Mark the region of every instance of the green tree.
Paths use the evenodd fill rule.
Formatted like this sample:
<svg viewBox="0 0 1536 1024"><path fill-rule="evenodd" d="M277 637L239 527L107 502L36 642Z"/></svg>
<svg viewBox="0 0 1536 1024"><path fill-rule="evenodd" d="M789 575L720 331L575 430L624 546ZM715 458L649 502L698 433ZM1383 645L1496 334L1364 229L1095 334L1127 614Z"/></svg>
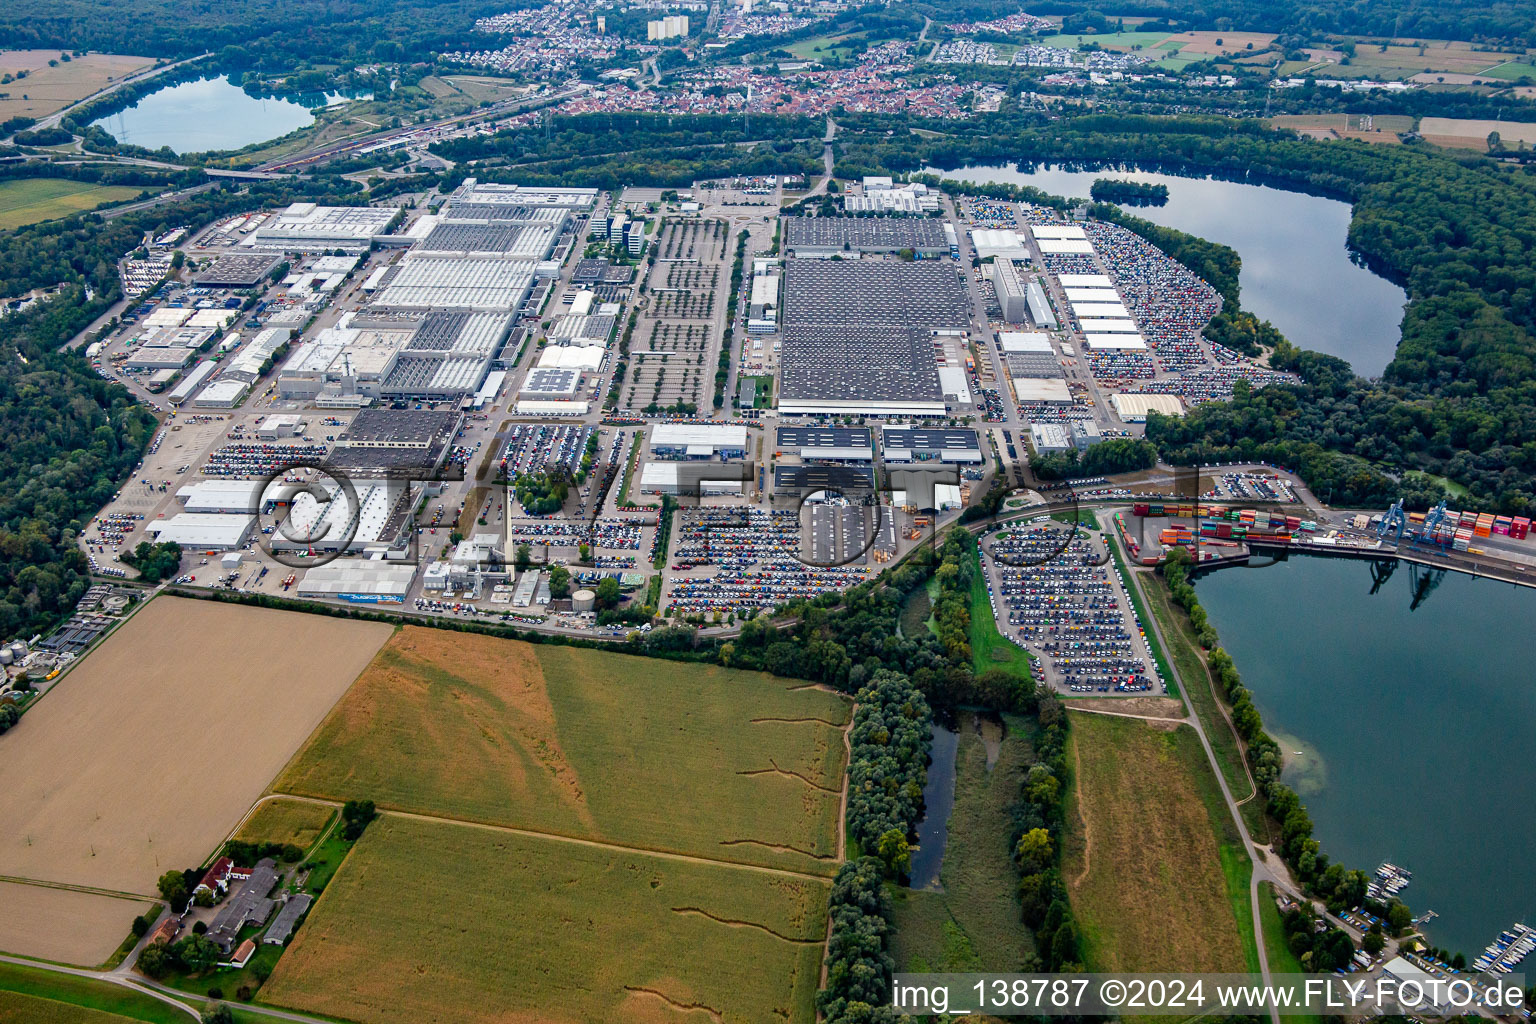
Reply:
<svg viewBox="0 0 1536 1024"><path fill-rule="evenodd" d="M357 801L349 800L344 804L342 815L344 823L343 838L354 842L377 816L374 802L370 800Z"/></svg>
<svg viewBox="0 0 1536 1024"><path fill-rule="evenodd" d="M157 943L146 946L141 952L136 962L136 968L150 978L161 978L174 967L174 959L163 944Z"/></svg>
<svg viewBox="0 0 1536 1024"><path fill-rule="evenodd" d="M185 909L189 895L187 884L182 872L173 870L165 872L158 880L157 886L162 898L170 904L173 911L180 913Z"/></svg>
<svg viewBox="0 0 1536 1024"><path fill-rule="evenodd" d="M1043 828L1033 828L1023 834L1016 845L1015 856L1025 874L1036 874L1050 865L1053 855L1053 847L1049 832Z"/></svg>
<svg viewBox="0 0 1536 1024"><path fill-rule="evenodd" d="M201 1015L201 1024L235 1024L232 1012L226 1004L216 1003L205 1008Z"/></svg>
<svg viewBox="0 0 1536 1024"><path fill-rule="evenodd" d="M191 973L200 973L210 969L216 965L222 955L222 951L216 943L202 935L192 935L180 940L173 946L171 951L179 962Z"/></svg>
<svg viewBox="0 0 1536 1024"><path fill-rule="evenodd" d="M910 846L906 835L898 828L893 828L880 835L877 850L878 856L884 865L887 876L898 879L908 877L911 869L911 859Z"/></svg>
<svg viewBox="0 0 1536 1024"><path fill-rule="evenodd" d="M595 597L597 606L604 609L610 609L617 606L621 598L621 592L619 584L616 578L609 576L600 581L595 590Z"/></svg>
<svg viewBox="0 0 1536 1024"><path fill-rule="evenodd" d="M514 560L515 567L519 572L526 571L531 565L531 547L526 541L516 546Z"/></svg>
<svg viewBox="0 0 1536 1024"><path fill-rule="evenodd" d="M555 565L550 572L549 581L550 596L555 599L562 599L569 596L571 588L571 575L569 569L562 565Z"/></svg>

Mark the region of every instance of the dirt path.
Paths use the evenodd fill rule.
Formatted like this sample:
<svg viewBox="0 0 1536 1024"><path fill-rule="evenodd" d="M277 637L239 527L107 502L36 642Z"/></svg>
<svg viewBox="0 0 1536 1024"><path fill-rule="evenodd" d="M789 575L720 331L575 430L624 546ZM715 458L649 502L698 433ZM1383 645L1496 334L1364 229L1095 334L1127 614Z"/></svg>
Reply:
<svg viewBox="0 0 1536 1024"><path fill-rule="evenodd" d="M586 839L540 831L406 811L380 809L379 814L434 824L447 824L524 837L542 839L595 849L643 854L669 861L744 870L767 875L826 883L830 880L826 876L792 870L713 859L700 856L675 853L637 845ZM274 793L269 796L303 800L307 798L284 793ZM315 801L323 804L331 801Z"/></svg>
<svg viewBox="0 0 1536 1024"><path fill-rule="evenodd" d="M1075 888L1080 887L1089 873L1091 866L1092 835L1088 818L1079 811L1077 815L1083 838L1083 867L1071 884ZM1080 809L1083 801L1081 756L1079 747L1074 739L1073 744L1074 765L1073 782L1077 800L1077 805Z"/></svg>

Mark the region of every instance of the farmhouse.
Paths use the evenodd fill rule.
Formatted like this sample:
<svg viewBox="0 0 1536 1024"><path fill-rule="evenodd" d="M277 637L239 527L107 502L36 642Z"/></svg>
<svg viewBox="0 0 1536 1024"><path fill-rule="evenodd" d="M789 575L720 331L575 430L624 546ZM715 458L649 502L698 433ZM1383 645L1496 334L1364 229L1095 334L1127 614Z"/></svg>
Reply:
<svg viewBox="0 0 1536 1024"><path fill-rule="evenodd" d="M245 883L239 891L228 900L206 935L227 954L233 948L236 937L247 924L260 925L266 923L276 903L267 897L277 882L274 859L264 858L251 869L232 868L230 876L237 879L242 872L246 873Z"/></svg>

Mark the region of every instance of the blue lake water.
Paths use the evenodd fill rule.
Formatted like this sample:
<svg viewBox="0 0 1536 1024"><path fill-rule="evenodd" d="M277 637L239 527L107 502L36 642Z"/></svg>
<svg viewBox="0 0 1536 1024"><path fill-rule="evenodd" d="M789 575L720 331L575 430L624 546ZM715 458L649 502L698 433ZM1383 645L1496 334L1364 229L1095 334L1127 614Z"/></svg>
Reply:
<svg viewBox="0 0 1536 1024"><path fill-rule="evenodd" d="M155 149L167 146L177 154L236 149L280 137L314 122L310 106L287 99L251 97L226 76L214 78L189 81L166 87L141 98L131 107L93 122L123 143ZM311 106L324 106L340 97L310 96Z"/></svg>
<svg viewBox="0 0 1536 1024"><path fill-rule="evenodd" d="M1528 638L1536 627L1536 591L1452 572L1434 578L1416 610L1411 607L1418 587L1411 567L1403 562L1373 596L1370 562L1300 556L1261 568L1226 568L1198 578L1197 594L1288 761L1282 778L1302 795L1324 852L1349 867L1371 871L1384 860L1408 867L1414 879L1401 896L1416 913L1434 909L1440 917L1425 927L1432 942L1472 958L1514 921L1536 922L1536 830L1530 762L1536 727L1536 675L1530 668Z"/></svg>
<svg viewBox="0 0 1536 1024"><path fill-rule="evenodd" d="M1378 377L1395 353L1406 296L1402 289L1355 262L1346 245L1350 211L1348 203L1262 185L1131 170L1068 170L1046 166L1027 171L1001 166L973 166L950 171L925 169L952 179L1034 186L1055 195L1086 198L1093 180L1104 177L1167 184L1170 195L1165 206L1128 208L1138 217L1230 246L1243 258L1240 278L1242 307L1277 326L1293 344L1347 359L1358 374Z"/></svg>

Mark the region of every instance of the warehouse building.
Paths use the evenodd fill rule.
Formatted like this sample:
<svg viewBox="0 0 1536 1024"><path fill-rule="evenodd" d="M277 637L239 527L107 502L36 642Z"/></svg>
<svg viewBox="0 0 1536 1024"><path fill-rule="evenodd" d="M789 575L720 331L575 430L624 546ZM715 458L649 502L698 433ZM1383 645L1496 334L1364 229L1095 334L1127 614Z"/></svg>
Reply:
<svg viewBox="0 0 1536 1024"><path fill-rule="evenodd" d="M398 604L404 601L415 575L416 567L412 562L346 558L339 559L308 569L297 585L297 593L301 598L344 600L352 603L371 604Z"/></svg>
<svg viewBox="0 0 1536 1024"><path fill-rule="evenodd" d="M724 459L739 459L745 457L748 443L746 427L727 424L676 423L672 424L658 424L652 427L649 446L651 455L656 458L674 460L693 460L717 457Z"/></svg>
<svg viewBox="0 0 1536 1024"><path fill-rule="evenodd" d="M201 481L195 484L179 488L175 494L187 513L245 515L255 514L264 481L219 478Z"/></svg>
<svg viewBox="0 0 1536 1024"><path fill-rule="evenodd" d="M793 259L785 262L779 410L786 414L841 414L943 416L946 411L936 352L940 335L963 336L970 324L970 300L952 266L933 262L849 262Z"/></svg>
<svg viewBox="0 0 1536 1024"><path fill-rule="evenodd" d="M351 494L343 489L336 489L329 500L320 502L310 490L300 490L293 494L287 517L287 529L271 535L267 542L276 550L303 551L314 553L341 553L360 552L379 555L401 547L410 522L408 482L400 480L357 481Z"/></svg>
<svg viewBox="0 0 1536 1024"><path fill-rule="evenodd" d="M1062 453L1073 449L1072 439L1066 427L1058 423L1034 423L1029 427L1032 446L1038 454L1045 455Z"/></svg>
<svg viewBox="0 0 1536 1024"><path fill-rule="evenodd" d="M466 178L463 183L450 197L446 206L447 214L454 216L460 215L464 207L500 207L504 209L523 207L530 211L544 209L585 211L593 208L597 200L598 190L593 188L524 186L516 184L480 183L474 178Z"/></svg>
<svg viewBox="0 0 1536 1024"><path fill-rule="evenodd" d="M536 260L481 257L453 257L440 254L411 252L407 254L384 278L373 304L379 310L459 310L501 312L519 308L532 290Z"/></svg>
<svg viewBox="0 0 1536 1024"><path fill-rule="evenodd" d="M442 465L459 425L459 412L453 411L363 409L359 411L345 431L338 436L338 444L327 461L339 471L356 479L382 477L429 479Z"/></svg>
<svg viewBox="0 0 1536 1024"><path fill-rule="evenodd" d="M281 261L280 256L269 254L231 254L221 256L206 269L195 275L192 282L199 287L216 288L252 288L260 285Z"/></svg>
<svg viewBox="0 0 1536 1024"><path fill-rule="evenodd" d="M975 430L963 428L887 427L882 430L881 443L886 463L893 463L937 460L941 462L975 464L983 461L979 435Z"/></svg>
<svg viewBox="0 0 1536 1024"><path fill-rule="evenodd" d="M173 407L178 407L186 402L218 368L219 364L211 360L207 360L198 364L184 376L180 383L168 394L167 401Z"/></svg>
<svg viewBox="0 0 1536 1024"><path fill-rule="evenodd" d="M1022 405L1030 403L1053 405L1072 405L1074 401L1067 382L1060 376L1048 378L1021 376L1009 378L1014 390L1016 401Z"/></svg>
<svg viewBox="0 0 1536 1024"><path fill-rule="evenodd" d="M743 482L739 477L724 469L719 472L720 479L698 479L698 473L688 471L684 465L678 462L652 461L646 463L641 469L640 488L642 494L671 495L676 496L684 494L703 496L740 495L743 490Z"/></svg>
<svg viewBox="0 0 1536 1024"><path fill-rule="evenodd" d="M1029 261L1031 254L1026 242L1017 232L1011 230L993 229L973 229L971 233L972 243L976 256L983 260L987 259Z"/></svg>
<svg viewBox="0 0 1536 1024"><path fill-rule="evenodd" d="M776 451L797 455L803 460L836 462L859 461L871 461L874 456L872 429L865 427L786 427L777 428L775 440Z"/></svg>
<svg viewBox="0 0 1536 1024"><path fill-rule="evenodd" d="M1154 411L1167 415L1182 416L1184 410L1182 402L1177 396L1161 394L1127 393L1111 394L1111 401L1119 418L1124 422L1130 423L1145 422L1149 412Z"/></svg>
<svg viewBox="0 0 1536 1024"><path fill-rule="evenodd" d="M1092 255L1093 249L1082 226L1052 224L1054 225L1030 225L1029 230L1042 254L1049 255Z"/></svg>
<svg viewBox="0 0 1536 1024"><path fill-rule="evenodd" d="M847 253L898 253L906 249L923 256L936 256L948 254L950 246L940 223L935 219L915 218L785 217L783 235L785 249L800 257L824 257Z"/></svg>
<svg viewBox="0 0 1536 1024"><path fill-rule="evenodd" d="M993 264L992 281L1004 321L1010 323L1026 323L1029 316L1028 295L1027 285L1020 278L1012 260L1000 259Z"/></svg>
<svg viewBox="0 0 1536 1024"><path fill-rule="evenodd" d="M774 467L774 490L779 495L795 494L806 495L825 490L863 494L871 492L875 489L875 476L873 467L868 465L835 465L807 464L803 465L779 465Z"/></svg>
<svg viewBox="0 0 1536 1024"><path fill-rule="evenodd" d="M390 238L390 225L404 215L396 209L373 207L324 207L308 202L293 203L255 231L245 244L268 251L315 253L339 250L356 253L367 251L375 242L386 243Z"/></svg>
<svg viewBox="0 0 1536 1024"><path fill-rule="evenodd" d="M1036 326L1055 330L1058 326L1057 319L1038 280L1030 280L1026 286L1027 304L1030 318Z"/></svg>
<svg viewBox="0 0 1536 1024"><path fill-rule="evenodd" d="M242 514L228 514L184 512L147 524L145 531L157 543L177 543L186 551L220 551L238 549L246 544L254 531L255 519L248 511Z"/></svg>
<svg viewBox="0 0 1536 1024"><path fill-rule="evenodd" d="M551 223L455 222L439 222L426 236L414 244L411 251L415 253L432 253L544 260L552 250L557 234L557 226Z"/></svg>

